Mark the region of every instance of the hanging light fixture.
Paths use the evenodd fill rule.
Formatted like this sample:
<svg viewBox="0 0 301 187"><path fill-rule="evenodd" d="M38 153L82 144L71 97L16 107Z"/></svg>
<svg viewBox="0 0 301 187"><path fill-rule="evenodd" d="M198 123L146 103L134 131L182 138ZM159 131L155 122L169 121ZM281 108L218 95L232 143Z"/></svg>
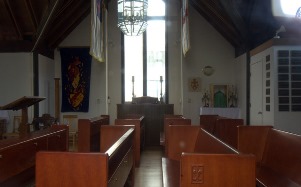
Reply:
<svg viewBox="0 0 301 187"><path fill-rule="evenodd" d="M147 14L148 0L118 0L118 26L125 35L132 36L137 36L141 34L146 30L147 24Z"/></svg>

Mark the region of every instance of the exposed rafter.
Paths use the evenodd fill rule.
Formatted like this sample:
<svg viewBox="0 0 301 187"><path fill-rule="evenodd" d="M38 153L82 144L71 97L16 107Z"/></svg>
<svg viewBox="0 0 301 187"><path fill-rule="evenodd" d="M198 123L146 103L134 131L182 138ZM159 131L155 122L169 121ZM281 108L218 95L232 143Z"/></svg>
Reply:
<svg viewBox="0 0 301 187"><path fill-rule="evenodd" d="M34 51L39 48L40 42L43 38L46 31L47 32L46 28L51 26L50 25L53 21L54 20L54 16L53 16L58 9L58 8L63 1L64 0L54 0L56 1L51 1L51 3L49 5L37 30L37 32L35 35L35 43L31 51Z"/></svg>
<svg viewBox="0 0 301 187"><path fill-rule="evenodd" d="M19 36L16 38L20 39L24 39L22 38L22 34L21 32L18 24L14 15L14 13L10 5L10 1L8 0L4 0L4 3L8 11L10 18L11 19L14 26L15 30L18 35Z"/></svg>

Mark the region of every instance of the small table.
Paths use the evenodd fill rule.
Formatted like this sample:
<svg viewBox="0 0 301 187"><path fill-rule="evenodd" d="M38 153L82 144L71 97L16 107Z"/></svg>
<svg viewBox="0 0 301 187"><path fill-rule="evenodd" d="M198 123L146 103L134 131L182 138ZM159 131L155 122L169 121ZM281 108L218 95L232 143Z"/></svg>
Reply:
<svg viewBox="0 0 301 187"><path fill-rule="evenodd" d="M22 110L22 119L19 127L19 131L21 135L22 135L26 134L30 132L30 129L28 125L27 126L28 120L28 107L29 107L47 98L43 97L31 96L24 96L4 106L2 106L1 105L0 110Z"/></svg>

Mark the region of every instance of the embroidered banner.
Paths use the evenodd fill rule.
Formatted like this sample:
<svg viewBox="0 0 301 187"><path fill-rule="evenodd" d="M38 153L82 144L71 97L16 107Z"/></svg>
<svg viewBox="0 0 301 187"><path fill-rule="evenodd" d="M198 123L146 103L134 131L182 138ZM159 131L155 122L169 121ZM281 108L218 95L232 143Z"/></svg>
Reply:
<svg viewBox="0 0 301 187"><path fill-rule="evenodd" d="M190 43L189 26L188 9L188 0L182 0L182 48L184 57L190 48Z"/></svg>
<svg viewBox="0 0 301 187"><path fill-rule="evenodd" d="M103 8L103 1L101 0L91 0L91 42L90 55L92 55L96 60L100 62L104 62L105 61L104 52L104 32L103 15L102 16Z"/></svg>
<svg viewBox="0 0 301 187"><path fill-rule="evenodd" d="M89 48L60 48L61 61L62 95L62 99L61 112L88 112L89 108L89 95L90 87L91 65L91 57L89 54Z"/></svg>

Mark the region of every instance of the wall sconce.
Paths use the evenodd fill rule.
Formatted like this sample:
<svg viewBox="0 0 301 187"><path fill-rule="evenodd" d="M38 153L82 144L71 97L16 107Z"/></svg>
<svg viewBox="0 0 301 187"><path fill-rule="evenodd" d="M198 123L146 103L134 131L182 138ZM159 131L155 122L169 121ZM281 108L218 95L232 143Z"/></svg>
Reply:
<svg viewBox="0 0 301 187"><path fill-rule="evenodd" d="M277 30L275 36L273 37L279 39L280 37L278 34L282 32L286 32L286 30L284 26L282 24L281 27Z"/></svg>
<svg viewBox="0 0 301 187"><path fill-rule="evenodd" d="M202 69L203 74L207 76L211 76L214 72L215 71L213 67L210 66L206 66L203 68Z"/></svg>

